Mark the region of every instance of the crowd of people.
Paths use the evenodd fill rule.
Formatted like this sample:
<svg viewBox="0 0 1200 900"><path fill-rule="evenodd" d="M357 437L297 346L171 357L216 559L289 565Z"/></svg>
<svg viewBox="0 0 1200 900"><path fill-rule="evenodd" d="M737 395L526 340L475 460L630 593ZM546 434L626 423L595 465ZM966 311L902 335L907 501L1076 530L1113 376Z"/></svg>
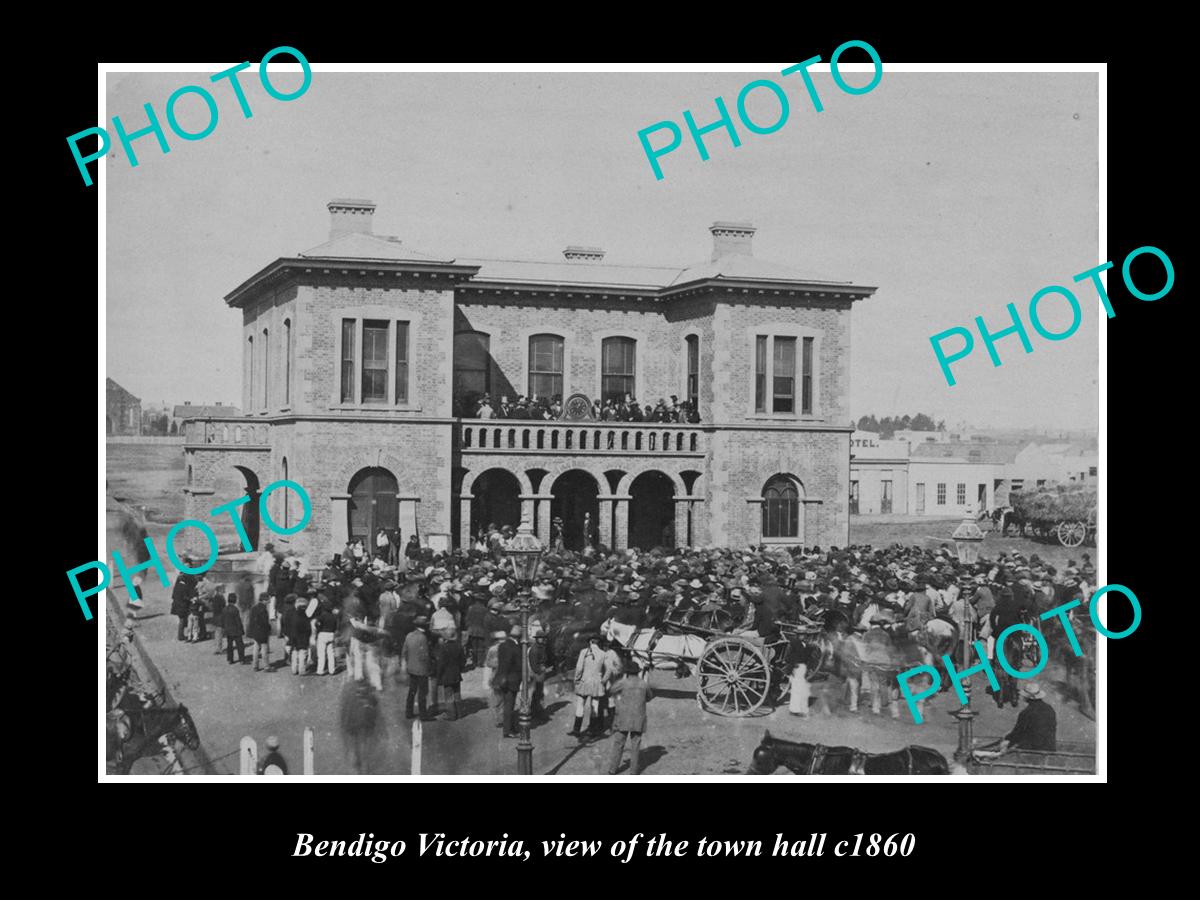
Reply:
<svg viewBox="0 0 1200 900"><path fill-rule="evenodd" d="M407 717L458 719L464 673L481 667L494 721L506 737L517 737L515 707L525 674L521 646L527 646L532 719L546 721L545 686L551 680L570 681L576 698L572 734L595 738L614 728L616 737L629 740L634 759L645 717L646 675L600 627L607 620L646 628L696 611L721 611L724 620L768 640L780 632L780 624L838 609L857 632L896 625L914 632L935 616L970 624L962 640L983 639L993 653L995 634L1077 597L1087 599L1096 572L1087 554L1059 570L1035 555L1001 553L997 559L961 564L948 544L935 549L910 546L791 549L689 549L546 551L526 604L505 551L510 530L494 529L473 547L440 554L412 539L399 559L391 542L355 541L318 569L267 544L256 561L264 590L228 592L205 576L179 574L171 596L180 641L204 642L211 623L217 654L265 673L286 667L294 677L343 675L380 692L388 685L406 683L405 710ZM567 623L575 643L554 642ZM272 664L272 641L283 652L278 667ZM996 694L997 703L1017 701L1012 697ZM521 627L528 616L528 642ZM244 640L253 644L248 660Z"/></svg>
<svg viewBox="0 0 1200 900"><path fill-rule="evenodd" d="M670 399L660 398L655 405L642 404L633 396L627 394L623 400L611 398L603 401L597 399L592 402L592 418L598 421L679 423L700 423L699 412L693 403L671 395ZM540 420L559 420L563 413L562 396L546 397L520 395L511 403L508 396L502 396L496 401L486 395L475 397L460 397L458 401L461 414L465 417L489 419Z"/></svg>

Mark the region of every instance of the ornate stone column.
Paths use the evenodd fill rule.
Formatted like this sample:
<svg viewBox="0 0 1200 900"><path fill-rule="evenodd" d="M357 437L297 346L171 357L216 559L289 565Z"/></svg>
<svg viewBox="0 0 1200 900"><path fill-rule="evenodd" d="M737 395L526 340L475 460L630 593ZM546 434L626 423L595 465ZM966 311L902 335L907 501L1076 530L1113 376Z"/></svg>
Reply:
<svg viewBox="0 0 1200 900"><path fill-rule="evenodd" d="M536 524L535 533L544 546L549 547L551 539L551 505L553 498L552 494L531 495L536 502Z"/></svg>
<svg viewBox="0 0 1200 900"><path fill-rule="evenodd" d="M611 550L613 546L612 523L613 499L610 495L598 496L599 510L599 542Z"/></svg>
<svg viewBox="0 0 1200 900"><path fill-rule="evenodd" d="M530 494L522 494L518 496L521 503L521 521L528 521L532 528L536 528L537 521L535 515L535 506L538 495Z"/></svg>
<svg viewBox="0 0 1200 900"><path fill-rule="evenodd" d="M196 487L184 488L185 498L185 519L193 519L208 523L211 516L211 510L215 504L212 498L215 492L214 488ZM198 528L190 527L181 531L177 540L177 553L188 552L196 555L205 560L211 551L209 544Z"/></svg>
<svg viewBox="0 0 1200 900"><path fill-rule="evenodd" d="M611 499L615 502L615 519L613 541L613 548L621 551L628 548L629 517L629 503L632 495L626 494L624 495L613 495Z"/></svg>
<svg viewBox="0 0 1200 900"><path fill-rule="evenodd" d="M347 493L330 494L331 532L331 539L332 553L342 553L349 538L348 505L351 495Z"/></svg>
<svg viewBox="0 0 1200 900"><path fill-rule="evenodd" d="M473 536L471 532L471 503L474 495L468 493L459 495L460 510L459 549L469 549L473 541Z"/></svg>
<svg viewBox="0 0 1200 900"><path fill-rule="evenodd" d="M688 547L688 515L691 508L691 497L675 497L675 547Z"/></svg>

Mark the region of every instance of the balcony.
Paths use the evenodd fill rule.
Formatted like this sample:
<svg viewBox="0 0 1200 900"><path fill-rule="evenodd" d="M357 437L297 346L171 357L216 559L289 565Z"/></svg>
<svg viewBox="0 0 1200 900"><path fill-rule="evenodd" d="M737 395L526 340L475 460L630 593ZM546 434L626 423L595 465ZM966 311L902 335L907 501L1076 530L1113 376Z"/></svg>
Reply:
<svg viewBox="0 0 1200 900"><path fill-rule="evenodd" d="M219 419L211 418L187 420L183 423L184 442L185 446L242 446L258 448L268 445L268 425L245 417L230 417Z"/></svg>
<svg viewBox="0 0 1200 900"><path fill-rule="evenodd" d="M626 455L703 457L706 451L704 426L672 423L588 422L493 420L461 420L455 431L455 448L464 453L498 454L525 453L585 455Z"/></svg>

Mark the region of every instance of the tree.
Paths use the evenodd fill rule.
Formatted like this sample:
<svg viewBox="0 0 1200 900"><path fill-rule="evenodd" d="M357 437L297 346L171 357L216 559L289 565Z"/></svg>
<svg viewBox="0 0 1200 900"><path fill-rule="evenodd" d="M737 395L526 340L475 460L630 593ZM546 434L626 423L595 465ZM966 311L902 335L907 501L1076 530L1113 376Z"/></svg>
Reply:
<svg viewBox="0 0 1200 900"><path fill-rule="evenodd" d="M923 413L919 413L912 418L909 426L912 430L923 431L933 431L935 426L932 418Z"/></svg>
<svg viewBox="0 0 1200 900"><path fill-rule="evenodd" d="M873 414L868 416L862 416L859 420L857 426L859 430L874 432L878 432L880 427L878 422Z"/></svg>
<svg viewBox="0 0 1200 900"><path fill-rule="evenodd" d="M170 435L177 435L178 431L178 423L172 419L170 426Z"/></svg>

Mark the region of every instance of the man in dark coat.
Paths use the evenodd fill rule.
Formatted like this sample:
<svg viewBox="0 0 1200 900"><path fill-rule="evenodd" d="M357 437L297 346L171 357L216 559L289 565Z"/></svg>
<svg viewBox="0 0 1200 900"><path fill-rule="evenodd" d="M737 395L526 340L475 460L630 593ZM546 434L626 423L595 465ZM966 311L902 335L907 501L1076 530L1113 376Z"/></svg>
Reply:
<svg viewBox="0 0 1200 900"><path fill-rule="evenodd" d="M1056 714L1045 700L1045 692L1037 682L1027 682L1022 685L1022 693L1027 702L1026 708L1019 714L1015 727L1001 742L999 749L1002 753L1009 748L1050 751L1056 751Z"/></svg>
<svg viewBox="0 0 1200 900"><path fill-rule="evenodd" d="M481 594L475 594L466 612L466 625L470 651L469 656L469 662L472 667L482 666L487 647L488 625L488 610L485 597Z"/></svg>
<svg viewBox="0 0 1200 900"><path fill-rule="evenodd" d="M196 593L196 576L180 572L173 587L172 594L171 614L176 616L178 620L177 640L182 641L187 640L186 633L187 623L192 601ZM186 555L181 562L189 568L193 567L193 560Z"/></svg>
<svg viewBox="0 0 1200 900"><path fill-rule="evenodd" d="M226 645L226 652L228 664L234 664L233 653L236 645L239 663L246 663L243 637L244 631L236 593L229 593L222 615Z"/></svg>
<svg viewBox="0 0 1200 900"><path fill-rule="evenodd" d="M444 718L449 721L455 721L459 715L460 688L465 657L464 651L455 629L451 628L444 633L444 639L438 642L435 652L436 661L435 670L435 679L441 690L444 708Z"/></svg>
<svg viewBox="0 0 1200 900"><path fill-rule="evenodd" d="M521 687L522 677L522 664L520 646L518 642L523 633L521 626L513 626L508 636L498 647L498 663L493 687L502 692L502 724L504 737L509 738L520 737L514 728L513 717L516 696Z"/></svg>
<svg viewBox="0 0 1200 900"><path fill-rule="evenodd" d="M624 676L610 687L610 693L616 697L616 708L613 725L612 749L608 763L608 774L615 775L619 767L627 739L630 747L630 763L629 774L639 775L639 758L641 738L646 728L646 702L653 697L648 681L638 674L636 663L631 661L626 663Z"/></svg>
<svg viewBox="0 0 1200 900"><path fill-rule="evenodd" d="M406 700L406 719L414 719L414 699L422 720L427 719L427 694L429 678L433 668L427 634L428 618L422 615L413 619L413 628L405 638L401 653L401 657L407 671L408 689Z"/></svg>
<svg viewBox="0 0 1200 900"><path fill-rule="evenodd" d="M254 643L253 662L255 671L263 671L260 661L265 661L265 671L271 672L269 641L271 633L271 623L267 604L268 596L265 592L259 595L258 601L252 608L249 615L247 634Z"/></svg>

